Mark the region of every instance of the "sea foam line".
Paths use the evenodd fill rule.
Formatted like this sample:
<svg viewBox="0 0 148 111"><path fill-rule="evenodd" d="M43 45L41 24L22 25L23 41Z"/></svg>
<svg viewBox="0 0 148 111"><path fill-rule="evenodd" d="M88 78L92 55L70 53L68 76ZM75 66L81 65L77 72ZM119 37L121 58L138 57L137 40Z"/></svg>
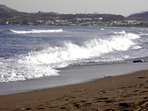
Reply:
<svg viewBox="0 0 148 111"><path fill-rule="evenodd" d="M63 40L63 46L59 47L58 46L50 47L40 51L36 51L30 52L26 55L22 55L17 59L16 60L12 59L8 60L2 59L0 59L0 71L1 69L0 76L0 82L5 82L23 80L35 78L50 76L57 76L59 71L57 68L63 68L68 66L74 63L76 64L80 61L87 62L87 59L92 60L92 58L99 57L104 54L107 54L115 52L117 53L122 51L126 51L130 49L133 49L133 47L140 47L135 41L135 39L137 39L141 37L137 35L132 33L128 33L124 32L125 33L118 33L108 38L100 39L102 38L94 39L85 42L80 45L70 42L64 42ZM111 59L110 56L109 59Z"/></svg>
<svg viewBox="0 0 148 111"><path fill-rule="evenodd" d="M11 32L18 34L33 34L38 33L36 34L41 33L59 33L64 31L61 29L57 29L43 30L32 29L30 30L31 29L27 30L16 30L10 29Z"/></svg>
<svg viewBox="0 0 148 111"><path fill-rule="evenodd" d="M125 51L129 49L132 49L141 48L134 40L138 38L140 38L141 37L137 35L132 33L126 33L124 34L111 36L110 38L106 39L93 39L89 41L85 42L81 46L73 43L71 42L64 42L62 47L56 47L58 46L53 47L49 47L41 51L33 52L29 52L28 55L23 58L23 62L25 62L28 64L34 64L34 65L38 64L43 64L50 65L54 68L58 68L63 66L64 67L68 65L65 65L73 62L73 61L89 59L96 57L99 57L104 54L121 51Z"/></svg>

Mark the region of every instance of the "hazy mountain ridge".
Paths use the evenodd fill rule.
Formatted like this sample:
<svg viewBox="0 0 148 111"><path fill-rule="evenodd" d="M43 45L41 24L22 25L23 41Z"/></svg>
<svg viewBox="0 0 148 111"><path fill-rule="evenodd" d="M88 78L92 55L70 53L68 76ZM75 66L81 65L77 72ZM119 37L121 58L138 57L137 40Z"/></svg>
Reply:
<svg viewBox="0 0 148 111"><path fill-rule="evenodd" d="M8 7L4 5L0 5L0 19L5 19L10 18L14 16L16 16L20 14L21 13L13 9L9 8Z"/></svg>
<svg viewBox="0 0 148 111"><path fill-rule="evenodd" d="M121 16L123 15L107 14L96 14L98 13L90 14L62 14L51 12L40 12L34 13L20 12L16 10L10 8L4 5L0 5L0 24L13 24L36 25L57 25L102 25L109 26L107 25L116 26L124 26L129 25L134 26L132 25L138 26L139 24L145 26L147 25L143 24L146 20L147 22L148 16L148 12L133 14L127 17ZM136 20L140 21L140 22L129 24L128 21L129 20Z"/></svg>
<svg viewBox="0 0 148 111"><path fill-rule="evenodd" d="M129 16L128 15L128 19L134 19L148 22L148 11L144 11L146 12L143 12L132 14Z"/></svg>

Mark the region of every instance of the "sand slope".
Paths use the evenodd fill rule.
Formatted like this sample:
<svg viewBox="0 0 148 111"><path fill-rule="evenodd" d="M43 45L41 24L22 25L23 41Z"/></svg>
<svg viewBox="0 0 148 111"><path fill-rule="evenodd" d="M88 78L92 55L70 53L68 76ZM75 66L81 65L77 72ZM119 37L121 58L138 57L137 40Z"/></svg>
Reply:
<svg viewBox="0 0 148 111"><path fill-rule="evenodd" d="M0 111L148 111L148 71L141 71L136 73L120 76L112 77L108 77L90 82L76 85L72 85L55 88L53 88L42 90L35 91L26 93L14 94L15 95L0 96Z"/></svg>

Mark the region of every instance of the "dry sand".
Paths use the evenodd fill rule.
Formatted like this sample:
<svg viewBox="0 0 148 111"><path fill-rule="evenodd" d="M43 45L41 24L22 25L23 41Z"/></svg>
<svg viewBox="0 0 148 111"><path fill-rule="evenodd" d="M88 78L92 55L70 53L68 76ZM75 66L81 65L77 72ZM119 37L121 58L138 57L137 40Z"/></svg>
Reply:
<svg viewBox="0 0 148 111"><path fill-rule="evenodd" d="M113 77L108 77L90 82L81 84L65 86L61 87L47 89L30 92L4 96L0 96L0 111L148 111L148 71L142 71L131 74Z"/></svg>

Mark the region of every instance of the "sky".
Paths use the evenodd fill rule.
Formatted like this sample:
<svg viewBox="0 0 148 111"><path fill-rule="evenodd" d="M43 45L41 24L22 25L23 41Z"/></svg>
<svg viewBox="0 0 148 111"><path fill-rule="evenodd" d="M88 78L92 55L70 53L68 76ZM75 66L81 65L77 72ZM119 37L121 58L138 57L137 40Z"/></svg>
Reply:
<svg viewBox="0 0 148 111"><path fill-rule="evenodd" d="M24 12L36 12L40 11L47 12L68 13L105 13L116 14L120 14L126 16L130 15L131 14L139 12L148 11L148 0L0 0L0 4L3 4L8 6L19 11Z"/></svg>

